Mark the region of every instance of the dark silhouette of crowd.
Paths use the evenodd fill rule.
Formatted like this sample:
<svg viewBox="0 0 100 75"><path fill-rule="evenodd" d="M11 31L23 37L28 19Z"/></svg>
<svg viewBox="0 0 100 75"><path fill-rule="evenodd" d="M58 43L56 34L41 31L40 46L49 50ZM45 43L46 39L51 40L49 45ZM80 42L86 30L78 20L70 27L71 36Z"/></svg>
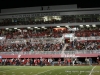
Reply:
<svg viewBox="0 0 100 75"><path fill-rule="evenodd" d="M41 16L43 17L40 16L36 17L38 16L30 17L23 17L19 18L21 17L16 18L16 17L13 18L1 19L0 24L0 26L17 25L30 25L45 24L52 24L67 23L78 23L82 22L80 23L85 22L100 22L99 18L99 14L89 14L91 15L85 14L87 15L69 15L55 16Z"/></svg>

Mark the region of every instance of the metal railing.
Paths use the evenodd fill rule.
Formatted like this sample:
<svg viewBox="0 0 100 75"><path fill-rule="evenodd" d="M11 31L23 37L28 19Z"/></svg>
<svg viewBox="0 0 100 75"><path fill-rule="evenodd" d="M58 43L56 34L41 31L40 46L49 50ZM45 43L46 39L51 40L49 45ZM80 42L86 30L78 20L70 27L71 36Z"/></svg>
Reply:
<svg viewBox="0 0 100 75"><path fill-rule="evenodd" d="M72 51L27 51L21 52L23 51L10 52L0 52L0 55L10 55L8 54L13 55L18 54L23 55L30 54L28 55L33 54L46 54L44 55L49 54L100 54L100 50L76 50Z"/></svg>

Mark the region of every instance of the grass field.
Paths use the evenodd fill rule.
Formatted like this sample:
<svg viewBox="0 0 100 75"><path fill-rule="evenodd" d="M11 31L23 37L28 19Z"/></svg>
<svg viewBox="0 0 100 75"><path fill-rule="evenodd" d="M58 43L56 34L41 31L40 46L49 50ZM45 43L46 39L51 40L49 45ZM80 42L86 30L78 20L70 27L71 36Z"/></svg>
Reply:
<svg viewBox="0 0 100 75"><path fill-rule="evenodd" d="M0 75L100 75L100 66L42 66L44 67L36 66L0 66Z"/></svg>

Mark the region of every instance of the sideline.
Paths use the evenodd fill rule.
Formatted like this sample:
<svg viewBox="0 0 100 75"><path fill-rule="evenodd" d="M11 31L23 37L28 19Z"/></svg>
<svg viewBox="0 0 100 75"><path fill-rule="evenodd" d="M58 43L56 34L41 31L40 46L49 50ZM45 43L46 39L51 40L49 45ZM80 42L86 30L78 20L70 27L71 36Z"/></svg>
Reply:
<svg viewBox="0 0 100 75"><path fill-rule="evenodd" d="M94 66L91 71L89 75L91 75L93 71L96 66Z"/></svg>

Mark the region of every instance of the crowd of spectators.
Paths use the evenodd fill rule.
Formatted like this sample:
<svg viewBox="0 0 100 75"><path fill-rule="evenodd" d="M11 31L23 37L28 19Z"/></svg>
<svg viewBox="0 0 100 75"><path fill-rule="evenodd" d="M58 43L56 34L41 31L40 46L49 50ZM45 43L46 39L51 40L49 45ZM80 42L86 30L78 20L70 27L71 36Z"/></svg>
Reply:
<svg viewBox="0 0 100 75"><path fill-rule="evenodd" d="M100 27L99 26L97 27L92 28L90 27L86 28L82 28L79 30L75 31L75 37L79 37L82 38L83 36L83 39L79 40L78 39L74 39L74 41L70 42L66 48L66 50L100 50L100 38L99 40L100 32ZM95 37L94 41L92 38L91 38L89 37ZM86 39L87 39L87 40L86 41Z"/></svg>
<svg viewBox="0 0 100 75"><path fill-rule="evenodd" d="M98 59L94 60L91 58L90 57L88 58L83 59L83 61L81 61L77 58L74 57L70 58L72 57L68 57L66 58L62 59L64 58L60 59L62 58L54 58L56 59L52 58L33 58L35 59L31 58L6 58L0 59L0 65L4 66L7 65L20 66L42 66L40 67L45 66L56 66L54 65L63 66L61 65L67 66L65 65L70 66L81 65L85 64L83 65L88 65L92 66L94 64L98 64L99 66L100 62L99 64Z"/></svg>
<svg viewBox="0 0 100 75"><path fill-rule="evenodd" d="M42 58L42 64L41 62L41 58L33 58L35 59L31 58L23 58L25 59L18 58L14 58L10 59L4 58L6 59L0 59L0 65L4 65L2 66L6 65L10 65L23 66L34 66L32 65L37 66L41 66L50 65L54 65L52 64L53 60L52 58Z"/></svg>
<svg viewBox="0 0 100 75"><path fill-rule="evenodd" d="M50 37L54 38L61 37L63 32L59 31L55 32L51 32L51 31L50 29L42 30L38 31L38 30L36 31L32 30L25 28L27 29L23 29L17 30L19 29L8 30L4 29L0 30L0 33L1 37L6 37L6 38L2 43L1 41L0 47L0 51L8 52L15 51L23 51L21 50L28 51L58 51L62 49L63 45L63 43L57 42L55 42L55 43L51 41L50 43L45 41L45 39L41 40L41 38L52 38ZM17 40L15 39L19 40L17 39L21 40L19 39L25 39L26 41L22 43L17 43L16 41L16 43L12 41L11 42L13 43L8 42L8 40ZM32 42L31 39L31 38L34 38ZM34 39L37 38L39 39ZM40 42L37 42L38 41Z"/></svg>
<svg viewBox="0 0 100 75"><path fill-rule="evenodd" d="M54 43L56 44L50 43L45 43L47 44L39 43L32 44L28 42L25 44L12 44L8 45L10 44L6 45L8 44L4 45L5 44L1 45L0 50L1 51L5 52L9 52L22 51L32 51L30 52L39 51L60 51L64 45L63 43Z"/></svg>
<svg viewBox="0 0 100 75"><path fill-rule="evenodd" d="M66 47L66 51L69 50L100 50L100 40L96 41L90 40L92 41L74 41L67 45L69 46Z"/></svg>
<svg viewBox="0 0 100 75"><path fill-rule="evenodd" d="M87 37L96 36L100 36L100 30L85 30L83 31L77 31L75 34L75 36L80 37Z"/></svg>
<svg viewBox="0 0 100 75"><path fill-rule="evenodd" d="M48 28L50 29L31 29L33 30L29 29L25 28L27 29L11 29L5 30L7 29L1 29L0 32L0 36L3 36L7 38L8 39L20 39L25 38L23 39L30 38L34 38L47 37L53 37L57 38L58 37L62 37L62 34L65 32L59 31L52 31L52 29Z"/></svg>
<svg viewBox="0 0 100 75"><path fill-rule="evenodd" d="M98 27L98 29L94 29L90 30L92 29L85 30L87 29L82 29L75 31L60 31L62 30L58 31L60 30L56 31L52 31L54 30L51 28L44 30L37 31L39 30L23 29L19 29L21 30L15 29L11 29L13 30L7 29L8 30L4 29L1 29L0 32L0 36L2 37L6 37L6 38L2 43L0 40L0 51L8 52L19 51L23 51L21 50L26 51L57 51L61 50L64 46L65 43L63 42L64 43L60 42L55 42L55 43L51 41L50 43L49 41L49 43L45 41L45 38L54 38L63 37L61 36L65 33L74 33L75 35L75 37L93 37L100 36L100 31ZM100 40L84 40L84 39L80 41L79 42L76 38L75 40L69 42L67 48L66 46L66 50L99 50L100 48ZM27 41L23 43L14 42L16 43L8 43L6 42L10 39L14 39L12 40L18 39L16 40L24 39ZM39 41L37 44L35 41L28 40L28 41L26 40L31 38L32 38L44 38L41 43L41 39L40 42L39 39L36 41Z"/></svg>

